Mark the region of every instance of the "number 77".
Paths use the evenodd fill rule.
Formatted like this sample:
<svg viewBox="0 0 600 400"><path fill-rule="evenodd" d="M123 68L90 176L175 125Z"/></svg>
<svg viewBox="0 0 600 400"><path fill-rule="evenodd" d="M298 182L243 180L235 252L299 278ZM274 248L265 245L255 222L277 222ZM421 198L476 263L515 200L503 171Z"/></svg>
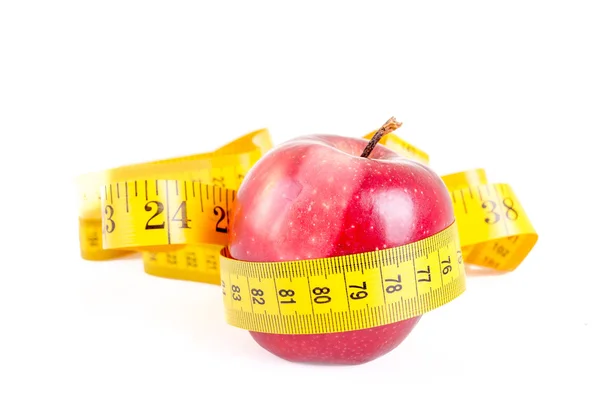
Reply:
<svg viewBox="0 0 600 400"><path fill-rule="evenodd" d="M431 275L430 266L428 265L426 270L419 270L418 269L417 274L427 274L427 277L418 279L418 282L431 282Z"/></svg>

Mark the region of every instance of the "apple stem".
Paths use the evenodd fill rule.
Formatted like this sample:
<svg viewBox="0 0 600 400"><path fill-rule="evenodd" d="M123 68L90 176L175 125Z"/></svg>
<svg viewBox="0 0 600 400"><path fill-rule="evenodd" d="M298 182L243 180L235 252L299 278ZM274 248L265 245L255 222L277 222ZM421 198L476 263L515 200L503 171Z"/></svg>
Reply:
<svg viewBox="0 0 600 400"><path fill-rule="evenodd" d="M362 152L361 157L368 158L368 157L382 137L387 134L399 128L402 124L402 123L397 122L395 118L391 117L375 134Z"/></svg>

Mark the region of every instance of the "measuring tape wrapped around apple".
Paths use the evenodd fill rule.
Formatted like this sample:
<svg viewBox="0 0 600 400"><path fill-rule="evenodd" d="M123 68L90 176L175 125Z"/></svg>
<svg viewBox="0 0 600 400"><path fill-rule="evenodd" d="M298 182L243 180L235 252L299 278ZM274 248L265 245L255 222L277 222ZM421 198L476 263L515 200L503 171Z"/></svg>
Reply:
<svg viewBox="0 0 600 400"><path fill-rule="evenodd" d="M538 237L520 202L507 183L489 184L483 169L438 176L428 165L429 155L391 133L400 126L392 117L382 128L361 138L311 134L274 146L267 129L251 132L211 153L126 166L82 176L78 181L80 196L79 224L81 256L88 260L108 260L141 252L145 272L152 275L221 285L227 323L251 332L254 339L265 349L287 360L347 364L364 363L387 353L403 341L423 314L453 300L465 290L465 263L506 271L515 270L534 246Z"/></svg>

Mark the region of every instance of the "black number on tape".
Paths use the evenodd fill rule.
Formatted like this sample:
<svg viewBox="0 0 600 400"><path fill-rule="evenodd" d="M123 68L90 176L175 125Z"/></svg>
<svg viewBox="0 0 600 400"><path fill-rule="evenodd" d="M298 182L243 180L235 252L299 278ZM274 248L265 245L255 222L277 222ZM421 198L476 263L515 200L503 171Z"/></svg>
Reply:
<svg viewBox="0 0 600 400"><path fill-rule="evenodd" d="M507 208L506 213L506 217L510 220L515 220L518 218L518 214L516 210L512 207L514 207L514 203L512 199L510 198L504 198L503 201L503 205Z"/></svg>
<svg viewBox="0 0 600 400"><path fill-rule="evenodd" d="M443 267L442 271L444 275L445 275L452 271L451 260L450 256L449 255L447 260L442 260L441 263Z"/></svg>
<svg viewBox="0 0 600 400"><path fill-rule="evenodd" d="M431 276L430 265L429 267L428 265L426 270L421 270L417 271L417 274L427 274L427 277L418 279L418 282L431 282Z"/></svg>
<svg viewBox="0 0 600 400"><path fill-rule="evenodd" d="M264 292L260 289L252 288L254 289L251 289L252 300L253 304L265 305L265 299L261 296L264 296Z"/></svg>
<svg viewBox="0 0 600 400"><path fill-rule="evenodd" d="M206 262L208 270L209 269L216 270L217 268L217 263L216 259L214 255L207 255Z"/></svg>
<svg viewBox="0 0 600 400"><path fill-rule="evenodd" d="M187 201L183 201L177 209L174 216L173 215L172 221L179 222L181 223L180 228L183 229L188 229L190 228L188 224L191 220L190 221L187 217ZM177 218L177 214L181 213L181 218Z"/></svg>
<svg viewBox="0 0 600 400"><path fill-rule="evenodd" d="M175 254L168 253L167 256L167 263L172 265L176 265L177 263L177 255Z"/></svg>
<svg viewBox="0 0 600 400"><path fill-rule="evenodd" d="M483 261L484 265L488 265L494 268L499 268L500 266L499 262L498 262L492 258L487 256L485 256Z"/></svg>
<svg viewBox="0 0 600 400"><path fill-rule="evenodd" d="M112 218L114 214L114 208L110 205L106 205L105 210L106 219L107 223L105 226L105 229L107 233L111 233L115 230L116 225L114 221Z"/></svg>
<svg viewBox="0 0 600 400"><path fill-rule="evenodd" d="M235 285L232 285L231 290L232 288L232 296L233 300L237 301L241 301L242 298L240 294L239 295L240 290L241 290L239 286Z"/></svg>
<svg viewBox="0 0 600 400"><path fill-rule="evenodd" d="M99 242L97 237L91 237L91 236L87 238L88 242L88 245L91 247L98 247L98 242Z"/></svg>
<svg viewBox="0 0 600 400"><path fill-rule="evenodd" d="M157 229L164 229L165 227L165 222L162 222L162 224L150 224L151 221L158 216L164 211L164 206L161 202L155 201L149 201L145 206L145 211L151 212L153 208L151 205L154 204L156 205L156 211L153 216L151 216L149 220L147 222L145 228L146 230Z"/></svg>
<svg viewBox="0 0 600 400"><path fill-rule="evenodd" d="M223 187L224 189L225 185L225 178L223 177L213 177L212 181L213 183L213 185Z"/></svg>
<svg viewBox="0 0 600 400"><path fill-rule="evenodd" d="M99 239L96 231L93 232L88 234L88 235L86 238L90 247L98 247L99 243Z"/></svg>
<svg viewBox="0 0 600 400"><path fill-rule="evenodd" d="M222 207L216 205L213 211L214 215L215 215L219 217L219 219L216 224L216 232L223 233L227 233L227 226L223 227L219 225L222 223L226 216L225 211Z"/></svg>
<svg viewBox="0 0 600 400"><path fill-rule="evenodd" d="M330 296L327 295L330 293L330 288L326 287L315 287L312 291L312 292L316 297L313 298L313 301L318 304L323 304L328 303L332 300Z"/></svg>
<svg viewBox="0 0 600 400"><path fill-rule="evenodd" d="M351 288L359 289L363 289L359 291L350 293L350 298L353 300L358 300L366 298L368 296L367 287L367 283L363 281L362 285L352 285L348 286Z"/></svg>
<svg viewBox="0 0 600 400"><path fill-rule="evenodd" d="M493 224L497 223L500 219L501 215L495 211L497 204L491 200L487 200L482 203L482 208L486 209L490 208L489 213L493 215L493 218L489 216L485 218L485 222L489 224ZM510 198L507 197L502 200L503 205L506 209L505 215L507 219L514 221L518 219L519 214L514 208L514 201Z"/></svg>
<svg viewBox="0 0 600 400"><path fill-rule="evenodd" d="M491 208L489 212L489 213L493 215L493 219L489 217L485 217L485 222L489 224L494 224L498 222L500 218L500 214L499 214L495 211L496 207L496 203L491 200L487 200L482 203L482 208L484 209Z"/></svg>
<svg viewBox="0 0 600 400"><path fill-rule="evenodd" d="M506 257L509 253L510 251L506 248L504 246L500 245L496 242L495 241L493 248L496 252L498 254L503 257Z"/></svg>
<svg viewBox="0 0 600 400"><path fill-rule="evenodd" d="M192 252L193 253L186 253L186 263L188 267L192 268L196 268L197 266L197 259L196 254Z"/></svg>
<svg viewBox="0 0 600 400"><path fill-rule="evenodd" d="M281 300L280 303L285 304L289 304L296 303L296 302L293 298L293 297L295 294L296 293L292 290L283 289L279 290L279 296L282 297L289 297L289 299L285 300Z"/></svg>
<svg viewBox="0 0 600 400"><path fill-rule="evenodd" d="M385 282L398 282L395 284L391 284L387 286L386 285L385 291L389 294L402 290L401 278L401 274L398 274L396 279L391 278L385 279Z"/></svg>

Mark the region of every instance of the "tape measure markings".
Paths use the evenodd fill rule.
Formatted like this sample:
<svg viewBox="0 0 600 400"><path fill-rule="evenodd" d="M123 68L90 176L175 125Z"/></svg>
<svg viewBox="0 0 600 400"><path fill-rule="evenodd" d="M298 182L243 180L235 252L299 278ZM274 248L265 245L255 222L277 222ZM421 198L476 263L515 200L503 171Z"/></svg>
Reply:
<svg viewBox="0 0 600 400"><path fill-rule="evenodd" d="M394 248L365 253L320 259L265 263L253 263L231 259L221 252L221 283L228 322L232 325L255 331L272 332L275 325L277 333L323 333L368 328L420 315L447 302L462 293L465 285L464 266L461 259L457 228L455 223L442 232L417 242Z"/></svg>
<svg viewBox="0 0 600 400"><path fill-rule="evenodd" d="M402 315L406 319L422 315L434 308L431 304L444 304L452 300L456 297L455 293L462 293L466 287L462 280L456 279L441 288L423 294L417 299L411 298L388 305L378 305L359 310L352 310L348 312L332 311L326 314L317 313L313 316L304 314L294 316L285 314L278 316L265 313L261 314L240 310L227 310L226 314L227 322L232 325L246 330L285 334L308 334L329 333L363 329L398 322L396 315Z"/></svg>
<svg viewBox="0 0 600 400"><path fill-rule="evenodd" d="M455 216L458 222L460 236L467 263L493 268L499 270L512 270L517 267L535 244L537 240L537 235L513 191L508 184L504 183L489 184L484 180L474 185L454 189L450 187Z"/></svg>
<svg viewBox="0 0 600 400"><path fill-rule="evenodd" d="M169 179L159 179L154 181L154 190L148 187L148 179L143 182L144 191L143 202L139 196L122 196L120 188L116 197L112 197L113 185L117 188L135 186L139 181L112 182L102 187L105 194L101 196L104 245L104 249L135 248L140 241L154 245L189 244L225 244L229 224L230 206L235 199L235 189L203 183L199 180ZM200 207L190 207L189 202L197 196ZM212 202L212 209L210 213L206 206L208 201ZM193 188L192 197L189 197L188 185ZM147 213L139 212L133 210L143 210ZM215 227L211 230L207 227L211 225ZM196 193L196 182L199 188Z"/></svg>
<svg viewBox="0 0 600 400"><path fill-rule="evenodd" d="M88 260L100 261L114 259L132 254L133 252L125 250L105 250L102 246L102 223L100 219L93 220L79 218L79 231L80 253L81 257Z"/></svg>
<svg viewBox="0 0 600 400"><path fill-rule="evenodd" d="M151 275L164 276L168 270L169 277L213 284L218 285L220 282L218 259L222 246L216 245L190 245L178 251L160 252L143 252L143 258L145 271Z"/></svg>
<svg viewBox="0 0 600 400"><path fill-rule="evenodd" d="M501 184L497 184L499 185L494 185L493 188L495 192L497 200L500 200L501 196L502 198L502 204L506 207L510 209L506 204L506 200L510 198L509 197L505 197L504 194L504 186ZM504 228L506 235L509 235L509 230L506 218L502 218L502 220ZM498 190L498 186L499 187L501 188L502 196L500 194ZM507 219L508 217L508 210L507 212ZM512 204L512 199L511 202Z"/></svg>
<svg viewBox="0 0 600 400"><path fill-rule="evenodd" d="M468 212L466 202L465 200L463 190L465 189L460 189L461 198L463 205L465 213L467 213Z"/></svg>

